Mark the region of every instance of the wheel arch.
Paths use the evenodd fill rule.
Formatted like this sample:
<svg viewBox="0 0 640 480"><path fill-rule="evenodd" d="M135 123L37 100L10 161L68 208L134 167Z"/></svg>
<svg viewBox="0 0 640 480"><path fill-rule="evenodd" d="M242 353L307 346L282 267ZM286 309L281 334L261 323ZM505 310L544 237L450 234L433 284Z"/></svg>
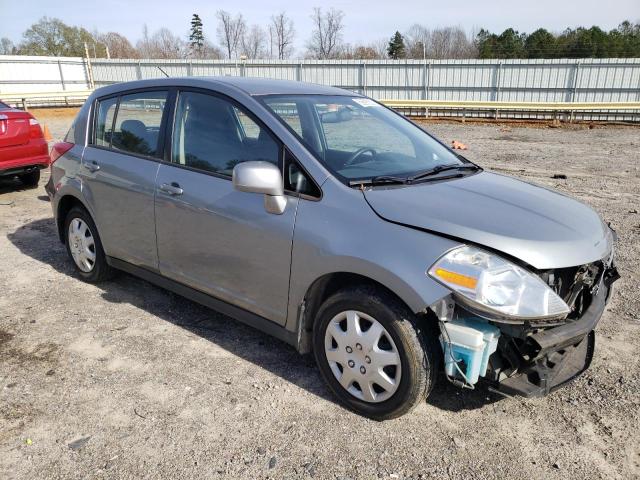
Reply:
<svg viewBox="0 0 640 480"><path fill-rule="evenodd" d="M303 307L299 314L297 327L298 335L298 350L302 353L309 353L312 349L312 333L319 308L325 300L335 293L349 286L360 285L370 285L380 289L404 304L410 311L414 311L407 300L379 281L362 274L344 271L325 274L316 279L308 288L303 301ZM416 312L418 320L422 323L433 319L427 306L424 311Z"/></svg>
<svg viewBox="0 0 640 480"><path fill-rule="evenodd" d="M58 233L60 240L63 244L65 243L64 224L67 216L69 212L74 206L78 206L86 210L91 216L91 213L85 204L76 196L71 194L67 194L59 199L56 209L56 222Z"/></svg>

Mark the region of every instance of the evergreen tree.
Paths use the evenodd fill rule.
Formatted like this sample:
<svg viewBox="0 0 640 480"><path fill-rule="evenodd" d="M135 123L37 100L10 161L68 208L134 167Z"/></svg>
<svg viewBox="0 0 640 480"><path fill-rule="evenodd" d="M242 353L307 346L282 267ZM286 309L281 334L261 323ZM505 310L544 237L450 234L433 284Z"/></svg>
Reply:
<svg viewBox="0 0 640 480"><path fill-rule="evenodd" d="M396 31L394 35L392 36L387 49L388 56L392 59L399 59L405 57L405 45L403 36L401 35L399 31Z"/></svg>
<svg viewBox="0 0 640 480"><path fill-rule="evenodd" d="M525 53L528 58L553 58L558 56L557 48L558 46L554 35L543 28L540 28L527 36L524 43Z"/></svg>
<svg viewBox="0 0 640 480"><path fill-rule="evenodd" d="M193 52L200 56L202 52L204 44L203 25L199 15L194 13L192 17L191 24L191 32L189 38L189 44Z"/></svg>

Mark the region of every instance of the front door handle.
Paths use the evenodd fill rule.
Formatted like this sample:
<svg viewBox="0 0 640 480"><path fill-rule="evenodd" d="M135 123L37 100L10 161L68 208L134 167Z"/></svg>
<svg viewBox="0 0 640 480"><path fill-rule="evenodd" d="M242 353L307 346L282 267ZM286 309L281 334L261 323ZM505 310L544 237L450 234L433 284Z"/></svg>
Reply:
<svg viewBox="0 0 640 480"><path fill-rule="evenodd" d="M160 186L160 190L163 192L173 196L183 195L183 189L180 187L178 183L174 182L170 183L172 184L164 183Z"/></svg>
<svg viewBox="0 0 640 480"><path fill-rule="evenodd" d="M91 172L95 172L99 170L100 170L100 165L98 165L96 161L92 161L88 163L86 163L84 164L86 169L90 171Z"/></svg>

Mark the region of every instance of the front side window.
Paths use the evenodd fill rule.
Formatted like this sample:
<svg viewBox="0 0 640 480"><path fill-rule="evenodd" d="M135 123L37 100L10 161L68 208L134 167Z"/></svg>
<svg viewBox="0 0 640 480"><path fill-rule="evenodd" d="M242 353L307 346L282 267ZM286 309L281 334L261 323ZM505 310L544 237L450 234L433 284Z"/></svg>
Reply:
<svg viewBox="0 0 640 480"><path fill-rule="evenodd" d="M280 146L271 136L268 131L250 116L247 112L224 99L211 95L195 92L181 92L178 98L173 129L172 148L172 163L231 177L234 166L246 161L266 161L279 166Z"/></svg>
<svg viewBox="0 0 640 480"><path fill-rule="evenodd" d="M462 161L452 152L415 125L384 107L369 99L360 97L315 95L271 95L262 98L269 109L298 136L325 166L344 182L382 176L410 176L441 165L463 165Z"/></svg>
<svg viewBox="0 0 640 480"><path fill-rule="evenodd" d="M161 122L168 95L167 91L153 91L136 93L122 96L118 108L112 142L112 148L127 152L151 157L158 156L159 148L159 142Z"/></svg>

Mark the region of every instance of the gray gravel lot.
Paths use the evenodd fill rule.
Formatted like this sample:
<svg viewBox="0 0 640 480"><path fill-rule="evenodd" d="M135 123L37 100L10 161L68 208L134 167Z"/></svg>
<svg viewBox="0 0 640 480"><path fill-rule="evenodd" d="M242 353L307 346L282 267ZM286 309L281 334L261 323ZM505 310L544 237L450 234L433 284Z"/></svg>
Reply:
<svg viewBox="0 0 640 480"><path fill-rule="evenodd" d="M584 126L558 129L494 125L430 123L427 127L445 141L458 140L470 145L466 156L488 168L555 188L594 206L619 233L618 262L622 278L598 330L596 353L591 369L571 385L543 399L500 398L483 389L462 392L441 380L429 400L405 417L380 424L348 412L335 403L310 358L300 357L291 347L203 307L126 274L97 287L77 280L55 233L50 206L43 189L23 190L18 181L0 181L0 478L415 478L640 478L640 267L640 129L619 127L589 129ZM72 117L39 113L57 138L63 136ZM568 179L551 179L555 173L566 174Z"/></svg>

